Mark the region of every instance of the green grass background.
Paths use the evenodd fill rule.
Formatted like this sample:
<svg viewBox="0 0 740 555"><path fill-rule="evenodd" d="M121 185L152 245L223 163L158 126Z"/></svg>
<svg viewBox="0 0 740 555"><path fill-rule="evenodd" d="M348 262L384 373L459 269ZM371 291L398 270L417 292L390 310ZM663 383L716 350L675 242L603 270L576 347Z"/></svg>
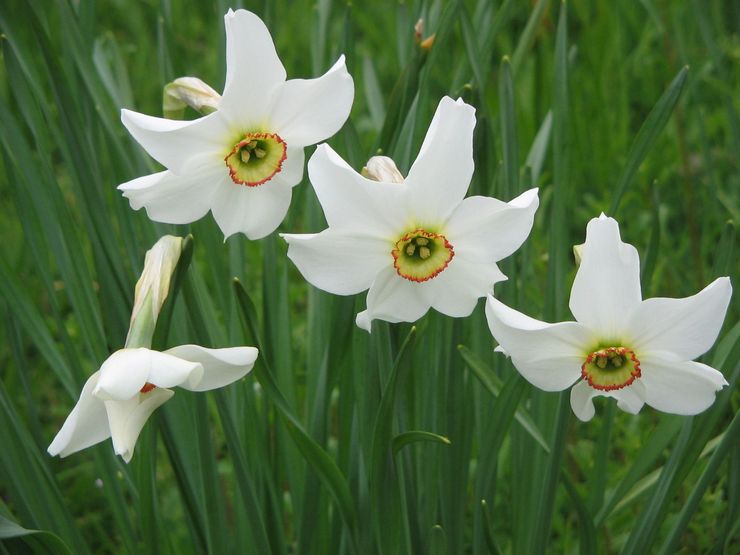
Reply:
<svg viewBox="0 0 740 555"><path fill-rule="evenodd" d="M96 553L729 553L738 551L740 456L735 385L740 363L738 304L733 302L716 348L704 357L731 382L708 412L692 418L664 415L646 407L635 417L600 398L593 422L572 419L566 396L532 389L494 349L480 303L472 316L461 321L431 313L412 326L379 324L370 337L352 323L365 297L333 297L307 285L285 256L285 244L275 235L253 243L240 236L225 241L210 216L187 227L156 224L129 208L114 186L158 169L119 123L120 107L160 115L162 87L177 76L195 75L221 90L224 72L223 13L235 3L178 1L4 0L0 6L0 311L0 548L3 552ZM536 318L568 319L567 298L575 268L569 248L583 242L586 221L604 211L620 220L623 238L640 251L644 296L689 296L719 275L736 276L740 135L739 112L740 9L734 1L596 0L586 2L453 0L364 2L281 0L245 3L266 21L290 78L319 76L344 52L357 89L350 120L330 142L357 170L380 148L408 170L441 95L461 96L476 107L475 176L469 194L491 194L506 201L530 186L539 186L541 202L531 237L501 268L510 278L495 295ZM46 448L76 400L83 382L125 339L135 283L146 251L163 233L194 234L194 258L170 319L159 331L160 348L190 342L217 347L259 343L262 354L254 374L222 391L198 395L180 391L148 422L130 466L114 457L109 441L63 460L48 458ZM312 232L326 224L306 178L280 231ZM418 18L437 39L427 56L412 40Z"/></svg>

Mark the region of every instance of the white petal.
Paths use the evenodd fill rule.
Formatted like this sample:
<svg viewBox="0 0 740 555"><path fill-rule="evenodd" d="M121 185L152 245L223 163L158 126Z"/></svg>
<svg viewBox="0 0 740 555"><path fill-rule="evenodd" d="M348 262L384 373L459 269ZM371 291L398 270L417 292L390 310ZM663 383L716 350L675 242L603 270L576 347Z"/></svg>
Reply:
<svg viewBox="0 0 740 555"><path fill-rule="evenodd" d="M530 233L533 223L534 216L539 204L537 188L528 190L508 203L489 197L475 196L464 199L454 211L445 227L449 240L454 242L455 251L480 261L498 261L510 255L518 249Z"/></svg>
<svg viewBox="0 0 740 555"><path fill-rule="evenodd" d="M638 414L644 404L647 395L645 385L638 379L628 386L621 389L609 392L611 396L617 399L617 407L624 411L633 414Z"/></svg>
<svg viewBox="0 0 740 555"><path fill-rule="evenodd" d="M331 69L321 77L314 79L294 79L288 81L278 89L270 122L271 127L290 145L307 146L329 138L341 128L349 115L354 95L354 83L346 69L344 56L341 56Z"/></svg>
<svg viewBox="0 0 740 555"><path fill-rule="evenodd" d="M595 414L592 398L599 395L599 391L589 386L588 381L582 380L571 388L570 399L572 410L579 420L586 422L591 420Z"/></svg>
<svg viewBox="0 0 740 555"><path fill-rule="evenodd" d="M367 298L367 309L358 314L356 320L357 325L369 332L371 331L371 322L374 318L390 322L412 322L417 320L427 312L430 306L425 298L422 284L412 282L399 276L392 264L379 273L370 288Z"/></svg>
<svg viewBox="0 0 740 555"><path fill-rule="evenodd" d="M186 387L199 383L203 376L204 368L199 362L181 358L169 350L164 352L150 351L151 361L151 366L148 379L148 382L162 388L169 388L177 386Z"/></svg>
<svg viewBox="0 0 740 555"><path fill-rule="evenodd" d="M218 108L229 117L241 120L238 125L254 125L259 123L259 119L267 116L273 91L286 80L286 72L276 52L272 38L266 26L258 16L246 10L240 9L235 12L230 10L224 17L226 29L226 78L223 96Z"/></svg>
<svg viewBox="0 0 740 555"><path fill-rule="evenodd" d="M442 223L462 200L468 189L474 168L472 143L475 124L475 109L461 100L454 101L448 97L443 97L439 104L419 153L405 180L409 188L410 208L419 221L429 224Z"/></svg>
<svg viewBox="0 0 740 555"><path fill-rule="evenodd" d="M318 146L308 165L309 178L321 204L326 219L330 227L353 232L360 230L366 235L372 235L396 241L407 231L409 220L406 209L406 184L376 182L366 179L355 171L328 145L323 144Z"/></svg>
<svg viewBox="0 0 740 555"><path fill-rule="evenodd" d="M281 235L289 244L287 254L307 281L319 289L338 295L349 295L358 293L369 288L378 273L385 267L393 263L391 252L393 245L387 241L377 238L339 232L331 228L320 233L299 235L285 234Z"/></svg>
<svg viewBox="0 0 740 555"><path fill-rule="evenodd" d="M292 185L283 180L278 174L269 181L256 187L250 187L237 184L229 179L223 182L212 198L212 205L211 209L214 217L226 238L238 232L244 233L251 240L259 239L272 233L280 224L288 211L292 194Z"/></svg>
<svg viewBox="0 0 740 555"><path fill-rule="evenodd" d="M305 161L305 153L303 147L293 146L288 145L287 154L287 158L283 163L281 171L276 178L288 185L293 186L297 185L302 180L304 171Z"/></svg>
<svg viewBox="0 0 740 555"><path fill-rule="evenodd" d="M714 401L716 392L727 384L723 375L716 370L704 364L696 362L674 361L651 356L641 358L641 365L642 375L640 379L645 384L647 404L654 408L665 412L682 415L692 415L700 413L710 407Z"/></svg>
<svg viewBox="0 0 740 555"><path fill-rule="evenodd" d="M253 347L238 347L218 349L210 349L194 345L183 345L169 349L164 352L176 357L197 363L203 367L202 379L197 382L182 383L181 387L193 391L204 391L222 387L240 379L252 369L258 355L258 350Z"/></svg>
<svg viewBox="0 0 740 555"><path fill-rule="evenodd" d="M169 170L141 177L122 184L118 188L129 201L132 209L137 210L145 206L148 216L151 220L164 223L181 224L193 222L203 217L209 210L211 196L217 185L227 174L224 163L218 166L205 164L183 175L176 175Z"/></svg>
<svg viewBox="0 0 740 555"><path fill-rule="evenodd" d="M646 394L646 390L643 383L637 380L630 385L621 389L608 391L598 390L590 386L586 380L582 380L572 388L570 397L572 410L581 421L588 421L592 419L595 413L592 398L599 396L610 397L616 399L618 408L631 414L638 414L645 402Z"/></svg>
<svg viewBox="0 0 740 555"><path fill-rule="evenodd" d="M594 218L588 223L585 242L582 253L582 261L575 278L571 292L570 308L577 321L589 327L605 341L621 339L626 327L626 317L641 301L639 258L637 251L633 246L621 242L618 223L613 219L603 215L599 218Z"/></svg>
<svg viewBox="0 0 740 555"><path fill-rule="evenodd" d="M100 375L97 385L93 391L94 395L101 399L127 400L135 397L148 380L151 367L151 350L143 348L135 348L131 349L121 349L112 354L102 365L100 369Z"/></svg>
<svg viewBox="0 0 740 555"><path fill-rule="evenodd" d="M121 121L135 139L150 155L167 168L181 174L189 167L192 168L201 163L210 163L223 158L225 150L232 135L218 111L201 118L191 121L173 120L155 117L123 109L121 113Z"/></svg>
<svg viewBox="0 0 740 555"><path fill-rule="evenodd" d="M489 294L486 306L486 315L491 333L509 356L519 372L534 385L546 391L557 391L565 389L575 382L581 374L581 367L587 355L586 350L593 339L588 329L576 322L564 322L551 324L533 319L508 307Z"/></svg>
<svg viewBox="0 0 740 555"><path fill-rule="evenodd" d="M107 412L111 435L115 453L121 456L127 463L131 460L137 439L144 425L153 411L174 395L172 390L156 388L145 394L140 394L135 397L125 401L105 400L105 408Z"/></svg>
<svg viewBox="0 0 740 555"><path fill-rule="evenodd" d="M97 384L100 373L98 370L86 382L81 393L79 400L65 421L62 427L48 448L49 454L53 456L58 455L64 457L98 443L110 437L110 432L106 418L104 404L92 394Z"/></svg>
<svg viewBox="0 0 740 555"><path fill-rule="evenodd" d="M492 292L494 283L507 279L495 263L491 262L482 263L469 260L457 253L449 264L447 268L434 278L424 283L425 295L431 305L436 310L451 317L464 317L470 315L475 308L479 299Z"/></svg>
<svg viewBox="0 0 740 555"><path fill-rule="evenodd" d="M717 279L697 294L690 297L678 299L664 298L654 298L643 301L634 311L630 317L628 326L635 352L642 354L661 351L672 353L682 360L694 359L709 350L718 336L732 295L732 288L728 277Z"/></svg>

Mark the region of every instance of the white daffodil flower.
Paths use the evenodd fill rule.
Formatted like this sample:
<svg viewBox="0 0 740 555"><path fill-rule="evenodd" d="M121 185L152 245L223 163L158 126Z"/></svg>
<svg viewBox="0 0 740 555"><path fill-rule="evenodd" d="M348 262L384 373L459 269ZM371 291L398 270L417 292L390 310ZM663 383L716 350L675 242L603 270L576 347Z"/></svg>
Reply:
<svg viewBox="0 0 740 555"><path fill-rule="evenodd" d="M692 415L704 411L714 402L716 392L727 384L721 372L693 360L711 348L719 333L733 291L728 277L719 278L695 295L683 299L657 298L642 300L638 253L634 247L621 241L618 222L603 215L589 222L581 255L582 259L573 284L569 305L576 322L547 323L533 319L508 307L489 295L486 312L491 332L503 351L510 356L515 367L532 384L545 391L561 391L578 382L572 389L570 397L572 409L580 420L589 421L595 413L592 399L596 396L614 397L621 409L634 414L639 412L645 403L658 410L681 415Z"/></svg>
<svg viewBox="0 0 740 555"><path fill-rule="evenodd" d="M113 353L85 383L79 400L48 449L49 454L64 457L98 443L110 437L113 443L114 451L128 463L131 459L137 439L145 423L154 410L173 396L172 387L178 386L191 391L205 391L227 385L241 378L251 370L259 353L255 347L239 347L219 349L209 349L194 345L183 345L160 352L144 348L125 348Z"/></svg>
<svg viewBox="0 0 740 555"><path fill-rule="evenodd" d="M529 190L508 203L489 197L475 196L464 199L474 170L472 143L475 122L474 109L460 100L445 97L440 102L420 151L405 180L388 182L368 179L354 171L327 145L320 145L308 164L309 176L323 209L329 228L317 234L283 235L289 244L288 255L308 282L321 289L338 295L352 295L368 289L367 309L356 316L357 325L370 332L372 319L394 322L417 320L431 308L450 316L461 317L470 315L479 299L492 290L493 283L506 279L495 262L512 254L528 236L538 204L537 189ZM383 172L368 172L375 177L396 175L385 161L381 161Z"/></svg>
<svg viewBox="0 0 740 555"><path fill-rule="evenodd" d="M354 86L342 56L328 72L319 78L286 80L286 72L278 57L271 37L264 23L254 14L244 10L230 11L225 15L227 71L224 91L215 112L193 121L175 121L122 110L121 121L141 146L168 170L135 179L119 186L134 209L145 208L149 217L158 222L181 224L198 220L210 210L226 237L241 231L250 239L258 239L271 233L282 221L289 207L292 188L303 178L304 148L325 139L338 131L348 117L354 94Z"/></svg>

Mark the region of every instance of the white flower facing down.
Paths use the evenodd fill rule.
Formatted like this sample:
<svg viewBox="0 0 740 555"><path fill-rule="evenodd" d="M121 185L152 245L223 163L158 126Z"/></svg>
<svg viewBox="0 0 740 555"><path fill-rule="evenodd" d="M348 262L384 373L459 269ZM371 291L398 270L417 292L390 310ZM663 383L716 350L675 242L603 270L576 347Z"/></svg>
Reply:
<svg viewBox="0 0 740 555"><path fill-rule="evenodd" d="M431 308L453 317L467 316L473 311L479 298L492 290L493 283L506 279L495 262L512 254L528 236L538 204L537 189L529 190L508 203L489 197L475 196L464 199L474 170L472 142L475 123L474 108L445 96L440 102L418 156L403 182L371 181L353 170L327 145L320 145L308 164L309 176L323 209L329 228L317 234L283 235L289 244L288 255L308 282L321 289L338 295L352 295L368 289L367 309L356 316L357 325L370 332L372 319L394 322L417 320ZM395 172L386 167L379 175L394 176ZM388 160L377 161L387 166Z"/></svg>
<svg viewBox="0 0 740 555"><path fill-rule="evenodd" d="M126 348L113 353L85 383L79 400L48 449L49 454L65 457L111 437L114 451L128 463L131 459L138 436L152 412L175 394L170 388L177 386L193 391L205 391L227 385L241 378L251 370L259 353L255 347L239 347L219 349L208 349L194 345L183 345L160 352L144 348Z"/></svg>
<svg viewBox="0 0 740 555"><path fill-rule="evenodd" d="M303 178L304 148L325 139L338 131L348 117L354 94L354 86L342 56L328 72L319 78L286 80L286 72L278 57L271 37L263 22L256 15L244 10L230 11L225 15L227 71L224 91L215 112L193 121L176 121L149 116L123 109L121 116L122 122L141 146L168 170L135 179L119 186L135 210L145 207L148 215L154 221L179 224L197 221L210 210L226 237L241 231L250 239L258 239L271 233L282 221L289 207L292 188Z"/></svg>
<svg viewBox="0 0 740 555"><path fill-rule="evenodd" d="M506 306L492 296L488 297L486 312L491 332L503 351L510 356L515 367L532 384L545 391L561 391L578 382L571 390L571 407L578 418L586 422L595 415L592 398L601 395L615 398L621 409L636 415L645 403L658 410L681 415L694 415L706 409L714 402L716 392L728 384L721 373L705 364L691 361L710 349L719 333L732 293L729 277L718 278L696 295L682 299L658 298L642 300L638 253L632 245L621 242L618 222L603 215L589 221L581 261L572 288L569 307L577 322L546 323L533 319Z"/></svg>

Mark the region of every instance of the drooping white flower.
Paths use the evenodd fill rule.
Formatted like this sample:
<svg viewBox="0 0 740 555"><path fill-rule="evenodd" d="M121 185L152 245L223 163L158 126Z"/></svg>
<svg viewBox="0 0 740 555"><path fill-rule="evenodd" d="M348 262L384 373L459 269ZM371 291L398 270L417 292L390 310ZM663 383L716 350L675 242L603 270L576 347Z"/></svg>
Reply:
<svg viewBox="0 0 740 555"><path fill-rule="evenodd" d="M114 451L128 463L131 459L138 436L152 412L175 394L170 388L177 386L193 391L205 391L227 385L245 376L252 368L259 352L253 347L239 347L220 349L209 349L194 345L183 345L160 352L144 348L125 348L113 353L85 383L79 400L47 450L50 454L64 457L98 443L110 437L113 443Z"/></svg>
<svg viewBox="0 0 740 555"><path fill-rule="evenodd" d="M292 189L303 177L304 147L325 139L336 133L348 117L354 94L354 87L342 56L328 72L319 78L286 80L286 72L278 57L271 37L263 22L256 15L244 10L230 11L225 15L227 71L225 86L216 111L194 121L176 121L149 116L123 109L121 117L123 124L152 157L165 166L168 170L135 179L119 186L134 209L145 208L149 217L155 221L179 224L192 222L202 217L210 210L226 237L241 231L252 240L267 236L281 223L289 207Z"/></svg>
<svg viewBox="0 0 740 555"><path fill-rule="evenodd" d="M684 415L696 414L708 408L714 401L716 392L728 383L720 372L704 364L691 361L710 349L718 335L733 291L728 277L719 278L695 295L684 299L658 298L642 300L638 254L634 247L621 241L618 222L603 215L589 222L581 255L581 262L572 287L569 307L576 321L551 324L533 319L508 307L489 294L486 310L489 326L501 349L510 356L515 367L532 384L546 391L561 391L578 382L571 390L571 407L578 418L586 422L595 415L592 398L601 395L615 398L620 409L636 414L645 403L661 411Z"/></svg>
<svg viewBox="0 0 740 555"><path fill-rule="evenodd" d="M288 255L309 282L320 289L339 295L352 295L368 289L367 309L356 316L357 325L370 332L372 319L382 319L390 322L415 321L426 313L430 307L450 316L460 317L470 315L479 298L491 291L493 283L506 279L495 262L512 254L529 234L538 204L537 189L529 190L508 203L489 197L475 196L464 199L473 173L472 139L475 122L474 109L461 101L446 97L441 100L420 151L405 180L380 181L380 176L395 176L386 159L367 166L375 180L367 179L352 169L327 145L320 145L308 164L309 176L323 209L329 228L317 234L283 235L289 244Z"/></svg>

